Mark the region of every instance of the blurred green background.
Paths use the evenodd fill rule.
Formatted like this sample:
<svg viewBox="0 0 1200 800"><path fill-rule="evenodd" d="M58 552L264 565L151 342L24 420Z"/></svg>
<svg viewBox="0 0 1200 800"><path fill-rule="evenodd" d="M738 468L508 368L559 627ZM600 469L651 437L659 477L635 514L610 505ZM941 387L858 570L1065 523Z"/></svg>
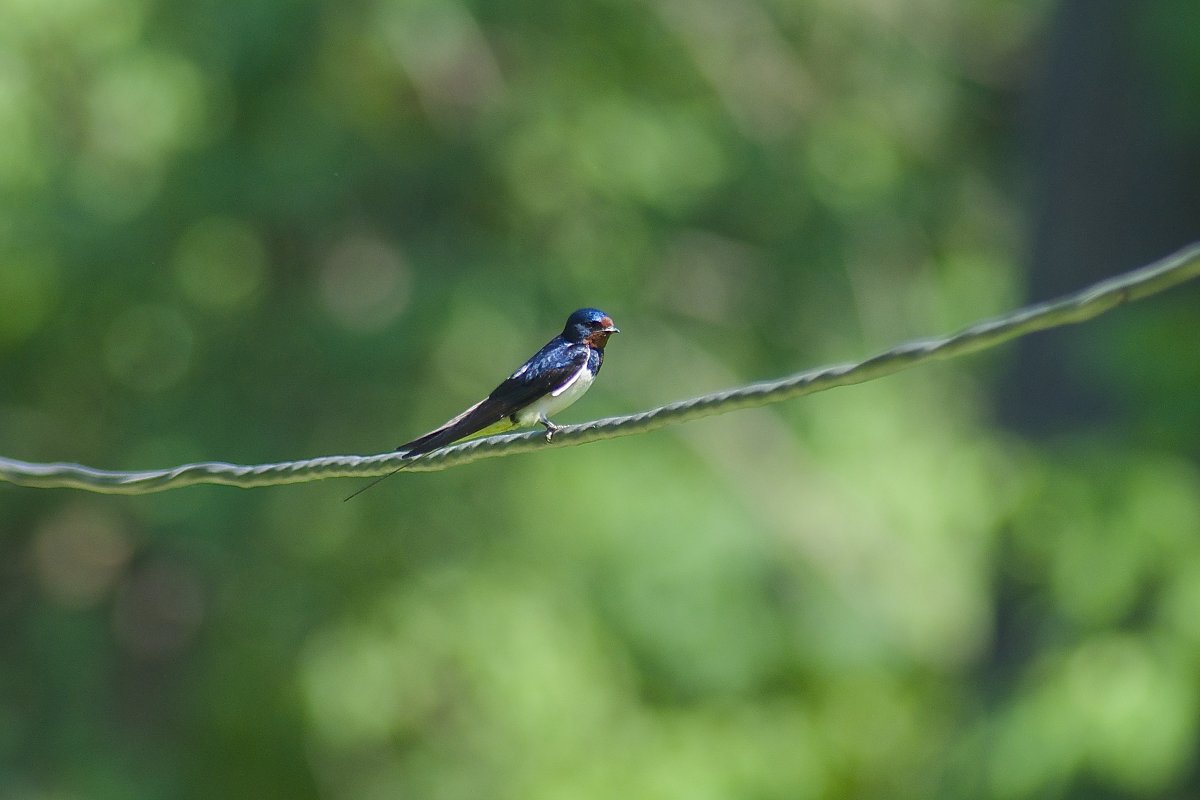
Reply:
<svg viewBox="0 0 1200 800"><path fill-rule="evenodd" d="M909 337L931 335L1150 261L1200 236L1200 8L1193 1L1071 0L582 0L0 1L0 454L134 470L210 459L249 463L389 450L477 400L585 304L603 307L621 326L597 386L558 421L581 421L879 351ZM1071 330L826 395L614 441L397 477L346 505L354 480L253 490L201 487L136 498L0 487L0 798L398 798L1192 798L1200 791L1200 293L1185 288Z"/></svg>

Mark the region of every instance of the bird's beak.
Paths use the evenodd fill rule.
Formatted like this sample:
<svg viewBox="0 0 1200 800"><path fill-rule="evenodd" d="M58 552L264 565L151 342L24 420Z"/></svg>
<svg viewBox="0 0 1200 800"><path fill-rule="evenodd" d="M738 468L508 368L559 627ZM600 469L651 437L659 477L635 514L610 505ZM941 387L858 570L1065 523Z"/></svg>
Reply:
<svg viewBox="0 0 1200 800"><path fill-rule="evenodd" d="M611 325L605 328L604 327L604 332L613 333L620 333L620 331L615 325Z"/></svg>

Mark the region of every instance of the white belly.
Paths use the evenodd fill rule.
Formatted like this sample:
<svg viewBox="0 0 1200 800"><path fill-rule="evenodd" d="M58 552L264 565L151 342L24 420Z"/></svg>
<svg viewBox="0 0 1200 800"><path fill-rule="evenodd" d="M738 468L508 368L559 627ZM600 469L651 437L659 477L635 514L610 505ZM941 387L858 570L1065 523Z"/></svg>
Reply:
<svg viewBox="0 0 1200 800"><path fill-rule="evenodd" d="M592 384L595 376L585 365L571 380L555 393L549 394L520 410L516 414L519 424L528 426L536 423L542 414L548 418L568 407L582 396Z"/></svg>

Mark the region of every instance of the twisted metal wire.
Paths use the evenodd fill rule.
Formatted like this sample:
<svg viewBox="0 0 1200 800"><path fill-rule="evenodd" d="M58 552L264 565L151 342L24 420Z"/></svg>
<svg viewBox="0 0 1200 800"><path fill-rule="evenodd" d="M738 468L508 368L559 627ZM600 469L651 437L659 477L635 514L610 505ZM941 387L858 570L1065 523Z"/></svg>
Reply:
<svg viewBox="0 0 1200 800"><path fill-rule="evenodd" d="M989 348L1034 332L1086 321L1128 302L1148 297L1200 276L1200 243L1195 243L1155 263L1096 284L1064 298L1026 307L970 326L948 337L911 341L860 362L825 367L684 400L631 415L606 418L580 424L561 426L549 442L541 431L496 436L464 442L434 451L408 462L405 471L436 471L482 459L555 447L565 447L648 432L669 425L750 407L760 406L882 377L932 360L949 358ZM111 494L141 494L199 484L216 484L250 488L342 477L376 477L395 469L404 460L397 452L368 456L331 456L261 465L240 465L218 462L193 463L166 469L132 472L102 470L71 463L32 463L0 457L0 480L37 488L71 488Z"/></svg>

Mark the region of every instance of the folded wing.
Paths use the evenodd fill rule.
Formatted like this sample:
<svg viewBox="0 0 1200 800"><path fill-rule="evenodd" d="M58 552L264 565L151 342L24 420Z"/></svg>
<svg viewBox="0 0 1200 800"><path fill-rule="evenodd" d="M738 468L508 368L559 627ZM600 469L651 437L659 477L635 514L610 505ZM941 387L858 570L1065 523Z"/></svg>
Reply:
<svg viewBox="0 0 1200 800"><path fill-rule="evenodd" d="M499 385L489 396L436 429L396 448L409 457L420 455L485 430L511 417L523 408L566 383L587 364L588 348L581 346L564 347L562 342L552 341L537 354L524 366Z"/></svg>

